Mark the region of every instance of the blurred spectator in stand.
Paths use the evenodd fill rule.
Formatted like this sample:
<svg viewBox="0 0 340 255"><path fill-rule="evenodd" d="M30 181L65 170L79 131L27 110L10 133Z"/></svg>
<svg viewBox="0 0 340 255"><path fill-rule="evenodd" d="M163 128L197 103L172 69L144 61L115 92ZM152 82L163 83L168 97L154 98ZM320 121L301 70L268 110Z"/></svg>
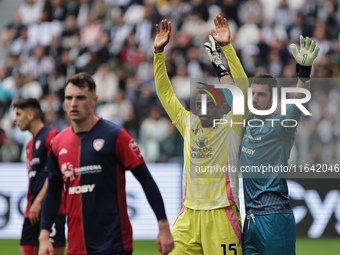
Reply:
<svg viewBox="0 0 340 255"><path fill-rule="evenodd" d="M29 25L28 28L28 39L31 45L36 46L37 44L41 44L42 46L46 47L50 45L53 37L59 37L62 33L63 25L61 21L57 20L51 20L49 16L49 13L45 10L43 10L42 13L40 22L34 23Z"/></svg>
<svg viewBox="0 0 340 255"><path fill-rule="evenodd" d="M98 116L105 118L110 120L118 125L124 126L125 122L129 119L129 115L131 111L132 107L133 109L131 102L125 99L124 96L124 92L122 89L118 89L114 97L113 103L108 103L100 105L96 108L96 112Z"/></svg>
<svg viewBox="0 0 340 255"><path fill-rule="evenodd" d="M74 13L77 19L77 23L80 28L83 28L87 23L90 10L90 0L78 0L77 3Z"/></svg>
<svg viewBox="0 0 340 255"><path fill-rule="evenodd" d="M61 46L65 48L71 48L74 43L75 43L77 39L77 35L79 32L80 31L77 25L77 23L76 19L74 15L68 15L66 19L64 25L63 31L61 35Z"/></svg>
<svg viewBox="0 0 340 255"><path fill-rule="evenodd" d="M10 52L11 48L11 43L20 36L20 32L23 26L22 22L21 21L21 17L19 11L15 11L13 14L12 20L9 22L1 32L1 39L2 49L0 53L0 59L3 59Z"/></svg>
<svg viewBox="0 0 340 255"><path fill-rule="evenodd" d="M60 37L54 36L52 36L50 45L46 47L46 55L47 55L52 58L56 61L58 60L58 59L61 55L63 51L63 47L60 44Z"/></svg>
<svg viewBox="0 0 340 255"><path fill-rule="evenodd" d="M329 77L336 78L340 78L340 68L339 63L340 57L337 53L336 55L335 52L330 51L328 52L327 52L324 58L324 64L328 70L329 69L331 72L331 76Z"/></svg>
<svg viewBox="0 0 340 255"><path fill-rule="evenodd" d="M46 93L48 92L47 76L55 69L55 64L54 59L49 56L46 55L44 47L39 44L34 48L32 56L28 59L26 63L24 63L22 67L22 71L23 73L32 77L32 80L38 80L45 94Z"/></svg>
<svg viewBox="0 0 340 255"><path fill-rule="evenodd" d="M139 124L141 124L143 120L147 117L149 113L149 109L154 105L156 100L152 93L152 89L150 85L148 86L141 86L140 90L140 94L138 98L138 100L134 101L134 107L137 119Z"/></svg>
<svg viewBox="0 0 340 255"><path fill-rule="evenodd" d="M153 67L151 62L150 61L147 57L147 52L143 49L139 49L139 57L141 61L139 65L137 66L136 71L136 77L139 79L144 81L147 80L151 79L152 81L154 78L153 71Z"/></svg>
<svg viewBox="0 0 340 255"><path fill-rule="evenodd" d="M107 20L109 26L112 19L111 14L112 9L111 6L107 5L106 6L105 0L94 0L92 6L91 6L89 14L93 16L95 20L100 20L104 25Z"/></svg>
<svg viewBox="0 0 340 255"><path fill-rule="evenodd" d="M289 8L288 1L286 0L281 0L277 9L276 9L273 22L281 25L286 29L288 28L288 27L291 23L293 17L293 13L291 9Z"/></svg>
<svg viewBox="0 0 340 255"><path fill-rule="evenodd" d="M301 34L311 37L313 28L309 23L305 22L305 18L301 12L297 12L293 19L293 22L288 26L287 31L289 39L294 42L298 42Z"/></svg>
<svg viewBox="0 0 340 255"><path fill-rule="evenodd" d="M160 151L161 143L167 139L170 134L171 128L170 129L171 123L169 119L162 117L162 113L161 109L157 106L152 106L149 111L148 117L143 120L141 124L140 131L139 141L141 152L143 155L146 162L154 163L160 161L161 155Z"/></svg>
<svg viewBox="0 0 340 255"><path fill-rule="evenodd" d="M209 20L209 13L208 8L206 4L208 4L203 0L190 0L190 4L192 7L192 13L199 15L201 20L202 19L205 23L206 22Z"/></svg>
<svg viewBox="0 0 340 255"><path fill-rule="evenodd" d="M87 23L81 31L81 39L85 46L89 47L91 46L95 46L95 43L97 43L103 31L103 25L101 21L95 18L95 17L93 14L89 14L88 17Z"/></svg>
<svg viewBox="0 0 340 255"><path fill-rule="evenodd" d="M105 32L102 32L98 40L96 48L97 46L98 48L97 55L97 59L99 64L112 62L111 61L112 57L110 52L109 49L109 45L110 41L109 34Z"/></svg>
<svg viewBox="0 0 340 255"><path fill-rule="evenodd" d="M43 115L44 123L55 127L59 130L62 130L71 125L67 118L66 120L64 117L64 112L61 107L62 106L62 102L60 100L59 96L54 93L50 93L46 95L45 95L40 101L41 108L43 112ZM65 82L64 85L65 87Z"/></svg>
<svg viewBox="0 0 340 255"><path fill-rule="evenodd" d="M139 53L139 50L138 45L136 41L136 37L135 33L133 33L129 35L126 41L125 45L122 50L120 54L120 58L122 63L125 65L134 69L137 68L137 67L141 61Z"/></svg>
<svg viewBox="0 0 340 255"><path fill-rule="evenodd" d="M181 27L184 18L190 13L192 8L188 2L183 0L169 0L167 4L165 4L161 7L159 11L163 17L168 17L168 20L171 20L172 28L173 30L178 28Z"/></svg>
<svg viewBox="0 0 340 255"><path fill-rule="evenodd" d="M64 88L66 80L66 77L60 73L61 72L57 69L54 70L54 71L49 74L47 79L48 87L48 91L52 93L56 93L61 99L63 96Z"/></svg>
<svg viewBox="0 0 340 255"><path fill-rule="evenodd" d="M51 22L53 20L65 21L67 13L67 7L64 0L50 0L45 2L44 9L47 12Z"/></svg>
<svg viewBox="0 0 340 255"><path fill-rule="evenodd" d="M223 7L224 7L223 11L229 23L231 19L232 20L239 26L240 25L239 14L237 7L237 1L235 0L223 0ZM212 15L213 18L216 15ZM232 34L234 34L233 32Z"/></svg>
<svg viewBox="0 0 340 255"><path fill-rule="evenodd" d="M151 36L152 31L154 30L154 26L158 21L160 17L158 12L153 2L149 0L147 0L145 6L144 11L144 15L143 19L136 24L136 41L139 46L143 47L147 47L150 42Z"/></svg>
<svg viewBox="0 0 340 255"><path fill-rule="evenodd" d="M89 47L89 52L86 53L88 57L88 60L85 66L83 66L80 70L83 72L85 72L91 75L91 76L95 73L99 66L99 62L97 56L97 50L95 47L91 47L90 49Z"/></svg>
<svg viewBox="0 0 340 255"><path fill-rule="evenodd" d="M188 76L191 78L202 78L202 70L204 65L203 64L200 60L199 57L199 51L198 49L194 47L190 47L187 51L186 58L188 62L187 61L187 66Z"/></svg>
<svg viewBox="0 0 340 255"><path fill-rule="evenodd" d="M72 44L70 48L65 48L60 59L60 62L58 68L62 74L66 76L66 77L70 77L72 73L80 72L88 63L90 59L90 55L89 50L86 46L84 46L79 33L77 33L74 38L73 44Z"/></svg>
<svg viewBox="0 0 340 255"><path fill-rule="evenodd" d="M267 67L269 74L270 74L275 77L280 77L283 66L279 51L275 50L271 50L269 53L268 58L268 67Z"/></svg>
<svg viewBox="0 0 340 255"><path fill-rule="evenodd" d="M126 116L126 118L125 122L123 126L131 135L135 140L138 144L139 142L139 132L140 126L133 107L131 107Z"/></svg>
<svg viewBox="0 0 340 255"><path fill-rule="evenodd" d="M22 22L24 25L28 25L39 22L41 17L42 7L43 1L37 0L26 0L20 5L18 10L20 14Z"/></svg>
<svg viewBox="0 0 340 255"><path fill-rule="evenodd" d="M174 92L177 98L181 101L182 105L187 106L189 106L190 92L190 78L188 77L186 64L182 64L178 65L176 71L176 75L172 78L171 82L173 87Z"/></svg>
<svg viewBox="0 0 340 255"><path fill-rule="evenodd" d="M20 67L15 67L12 72L12 76L7 77L3 82L4 88L8 91L10 91L12 98L11 97L12 101L13 102L19 99L30 97L39 98L43 95L43 92L41 87L39 83L33 82L32 82L26 78L30 78L20 70Z"/></svg>
<svg viewBox="0 0 340 255"><path fill-rule="evenodd" d="M123 12L120 12L115 18L113 23L114 23L110 29L110 39L111 41L110 50L114 55L118 55L123 47L124 43L131 32L133 28L133 26L124 22L124 16Z"/></svg>
<svg viewBox="0 0 340 255"><path fill-rule="evenodd" d="M240 10L240 16L241 22L245 24L245 23L257 25L261 25L263 23L264 17L263 10L264 10L260 0L249 0L242 3Z"/></svg>
<svg viewBox="0 0 340 255"><path fill-rule="evenodd" d="M56 69L61 76L65 78L70 77L76 73L77 71L74 62L71 58L70 53L71 55L70 50L66 49L64 49L59 58L57 64Z"/></svg>
<svg viewBox="0 0 340 255"><path fill-rule="evenodd" d="M199 45L203 45L204 41L204 38L206 34L207 29L206 27L206 23L201 17L201 15L196 12L192 12L184 18L183 25L182 23L181 31L190 36L190 38L193 44L197 47L199 47Z"/></svg>
<svg viewBox="0 0 340 255"><path fill-rule="evenodd" d="M96 93L98 97L98 105L108 103L112 103L116 94L118 90L119 85L118 81L119 82L118 78L113 71L110 70L110 67L108 63L102 63L99 67L95 73L92 78L93 78L97 85L96 89Z"/></svg>
<svg viewBox="0 0 340 255"><path fill-rule="evenodd" d="M31 50L33 49L33 45L31 43L28 39L28 30L27 26L23 26L20 30L20 36L16 39L13 42L11 46L11 54L13 54L15 56L19 56L20 61L23 62L27 61L28 57L29 58Z"/></svg>
<svg viewBox="0 0 340 255"><path fill-rule="evenodd" d="M328 29L325 23L321 21L317 21L314 29L312 39L315 40L316 44L320 49L318 56L316 59L317 62L322 61L323 61L324 58L327 52L328 52L331 50L332 44L328 37Z"/></svg>
<svg viewBox="0 0 340 255"><path fill-rule="evenodd" d="M0 147L0 162L18 162L20 158L20 153L19 148L15 142L7 136L5 135L4 141L2 145Z"/></svg>

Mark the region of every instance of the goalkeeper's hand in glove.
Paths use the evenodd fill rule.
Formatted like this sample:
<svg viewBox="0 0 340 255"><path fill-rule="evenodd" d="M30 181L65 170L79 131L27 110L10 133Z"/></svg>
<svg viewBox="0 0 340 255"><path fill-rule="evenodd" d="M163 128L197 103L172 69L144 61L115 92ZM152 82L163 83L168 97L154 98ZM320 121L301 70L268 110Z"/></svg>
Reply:
<svg viewBox="0 0 340 255"><path fill-rule="evenodd" d="M210 34L209 37L210 43L208 42L204 43L204 46L208 54L210 60L213 66L216 71L219 78L219 79L224 76L227 75L229 75L225 66L222 61L220 54L221 52L221 48L220 46L214 39Z"/></svg>
<svg viewBox="0 0 340 255"><path fill-rule="evenodd" d="M308 37L304 38L301 34L300 39L300 51L298 51L296 44L292 44L291 43L290 48L295 59L297 63L296 68L297 66L297 71L299 75L299 79L304 82L308 81L310 80L310 76L312 64L314 60L317 56L319 51L319 47L316 47L316 43Z"/></svg>

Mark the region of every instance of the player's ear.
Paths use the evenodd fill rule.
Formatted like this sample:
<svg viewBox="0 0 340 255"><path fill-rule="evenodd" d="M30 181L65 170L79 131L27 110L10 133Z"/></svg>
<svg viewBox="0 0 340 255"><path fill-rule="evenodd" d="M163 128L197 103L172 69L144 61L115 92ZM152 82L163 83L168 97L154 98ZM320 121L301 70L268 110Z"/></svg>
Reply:
<svg viewBox="0 0 340 255"><path fill-rule="evenodd" d="M98 100L98 96L96 95L95 94L93 98L94 106L96 105Z"/></svg>
<svg viewBox="0 0 340 255"><path fill-rule="evenodd" d="M223 112L226 107L226 103L223 103L221 106L221 112Z"/></svg>
<svg viewBox="0 0 340 255"><path fill-rule="evenodd" d="M35 114L34 111L30 110L27 112L28 119L31 121L35 118Z"/></svg>

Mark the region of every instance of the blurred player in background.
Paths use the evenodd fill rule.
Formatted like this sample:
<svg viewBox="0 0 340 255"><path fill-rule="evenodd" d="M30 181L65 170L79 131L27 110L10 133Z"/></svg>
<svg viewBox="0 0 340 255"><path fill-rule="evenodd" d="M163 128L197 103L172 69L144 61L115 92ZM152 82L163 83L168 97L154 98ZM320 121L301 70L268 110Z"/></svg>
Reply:
<svg viewBox="0 0 340 255"><path fill-rule="evenodd" d="M246 217L243 232L243 253L246 255L268 255L281 254L290 255L295 254L296 228L294 216L289 201L287 182L284 173L268 173L264 175L261 173L251 173L243 172L243 179L245 198ZM294 143L294 139L298 123L301 115L301 110L294 104L287 106L286 115L282 115L280 111L276 111L271 115L263 116L252 114L251 113L248 120L256 120L265 124L260 127L253 127L247 126L242 142L241 155L241 161L242 167L260 166L269 165L274 167L287 166L290 152ZM298 51L296 45L289 46L297 63L297 67L299 78L296 87L310 90L310 75L312 63L317 56L319 50L314 41L307 37L306 39L300 36L300 51ZM253 79L251 86L253 107L257 110L266 110L271 108L272 104L272 88L277 86L277 82L275 78L269 75L259 75ZM305 93L296 93L294 98L305 98ZM284 127L282 124L282 120L287 120ZM253 121L253 125L261 126ZM265 119L274 121L265 121Z"/></svg>
<svg viewBox="0 0 340 255"><path fill-rule="evenodd" d="M69 78L65 86L65 101L66 111L73 125L62 131L55 137L48 162L49 183L42 209L42 216L39 254L43 255L52 253L52 246L49 240L49 230L56 215L56 209L60 203L60 197L64 183L66 187L66 212L68 219L68 243L67 254L103 254L126 255L132 254L133 248L132 228L128 217L125 188L125 170L130 169L132 173L141 184L149 202L157 218L159 226L159 234L157 240L157 246L162 254L168 254L174 247L173 239L170 232L162 198L158 188L147 167L136 143L127 131L111 122L97 117L94 113L94 109L97 102L96 85L91 76L85 73L79 73Z"/></svg>
<svg viewBox="0 0 340 255"><path fill-rule="evenodd" d="M29 131L33 136L27 145L26 150L29 181L29 185L27 197L27 204L24 216L24 221L20 243L20 255L29 255L38 254L40 226L41 208L43 199L45 195L48 183L46 174L44 170L49 153L51 143L57 133L57 129L46 125L40 120L42 112L38 100L33 98L28 98L15 101L12 107L16 109L16 114L14 120L15 124L23 131ZM62 205L54 224L50 228L52 233L48 236L54 247L54 254L64 254L65 238L65 218L64 209ZM59 206L56 210L58 213Z"/></svg>
<svg viewBox="0 0 340 255"><path fill-rule="evenodd" d="M154 43L154 62L155 82L158 96L164 108L174 124L184 138L184 153L183 186L183 207L172 229L175 242L175 250L170 254L227 254L232 253L242 255L241 227L238 196L238 173L215 172L211 173L197 171L197 168L213 166L222 166L232 165L237 166L239 157L239 149L244 129L242 125L214 125L214 119L232 120L238 122L240 118L247 118L247 114L243 116L224 115L223 112L226 105L226 101L222 90L206 85L199 89L195 97L195 115L185 109L179 102L174 93L166 70L164 49L170 40L171 23L166 20L161 20L161 29L156 25L157 32ZM245 96L247 95L248 81L246 76L230 40L230 32L227 20L218 15L214 19L216 30L212 29L213 40L210 36L210 43L205 43L208 53L222 83L230 84L232 80L216 51L216 44L214 39L220 44L227 59L236 84L242 91ZM206 115L200 110L204 107L202 97L206 95Z"/></svg>

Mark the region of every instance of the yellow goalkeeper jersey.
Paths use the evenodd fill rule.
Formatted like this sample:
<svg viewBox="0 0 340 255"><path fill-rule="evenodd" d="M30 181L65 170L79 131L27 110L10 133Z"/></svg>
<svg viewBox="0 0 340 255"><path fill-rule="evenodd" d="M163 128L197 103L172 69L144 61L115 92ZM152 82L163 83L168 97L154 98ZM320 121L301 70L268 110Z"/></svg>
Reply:
<svg viewBox="0 0 340 255"><path fill-rule="evenodd" d="M246 109L245 115L233 115L231 110L227 115L221 116L226 120L227 124L219 124L214 127L208 128L202 128L200 120L197 116L184 108L174 94L166 69L164 52L154 55L154 69L157 94L164 108L174 124L184 138L184 158L183 181L183 204L185 207L197 210L208 210L227 207L236 204L239 208L238 188L239 190L238 169L238 165L241 141L244 130L243 121L247 119L248 113ZM241 64L231 43L226 46L222 47L224 53L228 61L230 69L236 85L242 90L246 102L247 89L249 84L245 73ZM237 124L229 125L232 123L243 123Z"/></svg>

